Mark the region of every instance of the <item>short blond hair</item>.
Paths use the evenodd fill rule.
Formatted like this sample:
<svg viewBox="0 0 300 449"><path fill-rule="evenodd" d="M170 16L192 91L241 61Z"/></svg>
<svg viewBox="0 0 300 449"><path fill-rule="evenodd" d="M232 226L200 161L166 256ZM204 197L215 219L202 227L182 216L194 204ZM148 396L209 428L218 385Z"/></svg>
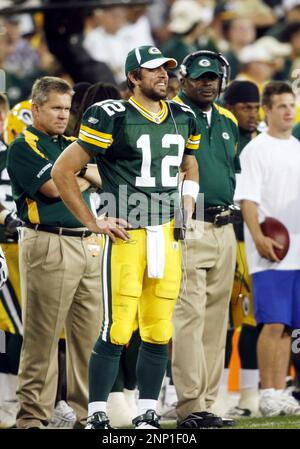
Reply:
<svg viewBox="0 0 300 449"><path fill-rule="evenodd" d="M69 94L72 98L74 92L70 84L62 78L50 76L45 76L36 80L33 85L31 94L32 102L41 105L48 101L49 96L50 92L57 92L63 94Z"/></svg>

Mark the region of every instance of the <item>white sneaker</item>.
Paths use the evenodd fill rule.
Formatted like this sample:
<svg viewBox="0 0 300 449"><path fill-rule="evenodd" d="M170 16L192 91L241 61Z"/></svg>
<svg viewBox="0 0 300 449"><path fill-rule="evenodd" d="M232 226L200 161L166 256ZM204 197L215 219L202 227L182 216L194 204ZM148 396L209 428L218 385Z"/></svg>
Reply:
<svg viewBox="0 0 300 449"><path fill-rule="evenodd" d="M2 402L0 405L0 429L7 429L12 427L16 425L16 419L18 408L18 402L14 401L11 402L7 401L6 402Z"/></svg>
<svg viewBox="0 0 300 449"><path fill-rule="evenodd" d="M117 427L127 427L132 425L132 419L136 416L136 412L130 408L123 392L114 392L110 394L107 403L107 413L110 423L113 428Z"/></svg>
<svg viewBox="0 0 300 449"><path fill-rule="evenodd" d="M76 416L74 411L64 400L60 400L57 404L54 410L53 416L49 422L49 427L56 428L72 428L76 421Z"/></svg>
<svg viewBox="0 0 300 449"><path fill-rule="evenodd" d="M227 411L224 416L225 416L225 418L237 419L253 417L253 415L250 409L246 408L242 408L238 406L235 406Z"/></svg>
<svg viewBox="0 0 300 449"><path fill-rule="evenodd" d="M300 406L298 402L289 392L285 391L283 391L280 395L280 401L283 414L288 415L300 415Z"/></svg>
<svg viewBox="0 0 300 449"><path fill-rule="evenodd" d="M282 411L282 403L281 398L274 392L272 393L267 393L261 394L260 400L259 403L259 410L262 415L263 416L267 417L278 416L284 414Z"/></svg>

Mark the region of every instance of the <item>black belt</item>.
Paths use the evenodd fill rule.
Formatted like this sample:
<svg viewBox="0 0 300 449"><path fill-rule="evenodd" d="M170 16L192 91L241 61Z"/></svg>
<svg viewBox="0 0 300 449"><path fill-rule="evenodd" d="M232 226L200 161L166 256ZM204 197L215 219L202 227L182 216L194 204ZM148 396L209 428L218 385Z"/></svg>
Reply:
<svg viewBox="0 0 300 449"><path fill-rule="evenodd" d="M86 230L78 230L59 227L55 227L39 224L28 223L24 223L23 226L32 229L51 233L61 235L73 237L79 237L83 238L92 235L92 231Z"/></svg>
<svg viewBox="0 0 300 449"><path fill-rule="evenodd" d="M235 224L240 222L241 218L241 214L239 210L224 206L214 206L216 207L211 207L204 209L204 213L203 218L205 222L209 222L214 224L215 226L220 227L229 224ZM192 219L197 219L194 212Z"/></svg>

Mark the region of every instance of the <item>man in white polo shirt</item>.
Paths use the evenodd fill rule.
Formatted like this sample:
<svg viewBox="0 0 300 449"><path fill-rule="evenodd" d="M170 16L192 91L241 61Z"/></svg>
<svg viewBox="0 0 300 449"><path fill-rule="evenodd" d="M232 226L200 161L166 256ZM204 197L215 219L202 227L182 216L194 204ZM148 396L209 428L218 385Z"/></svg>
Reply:
<svg viewBox="0 0 300 449"><path fill-rule="evenodd" d="M252 276L255 316L257 323L263 326L258 342L257 352L261 383L260 412L267 417L283 414L300 414L300 407L293 397L288 395L284 390L290 355L290 339L291 329L300 328L300 211L299 207L300 197L300 142L291 135L295 117L295 96L290 85L279 81L274 81L267 84L263 92L262 103L265 111L268 130L255 138L245 147L241 155L242 172L237 178L235 200L240 202L245 223L245 240L249 271ZM266 217L273 217L282 222L288 229L290 238L290 248L285 258L281 262L275 254L275 248L282 248L276 241L263 235L259 225Z"/></svg>

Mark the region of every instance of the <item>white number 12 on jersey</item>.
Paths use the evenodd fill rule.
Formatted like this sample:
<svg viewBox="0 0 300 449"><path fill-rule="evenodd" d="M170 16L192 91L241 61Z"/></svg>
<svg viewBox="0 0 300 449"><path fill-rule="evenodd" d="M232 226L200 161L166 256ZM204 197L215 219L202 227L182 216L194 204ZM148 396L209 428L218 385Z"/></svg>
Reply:
<svg viewBox="0 0 300 449"><path fill-rule="evenodd" d="M170 148L171 145L177 145L178 149L178 155L174 156L168 155L162 159L161 168L161 178L163 187L176 187L178 184L178 172L175 177L170 175L170 167L179 167L181 164L185 147L185 141L182 135L169 134L165 134L162 139L162 148ZM141 187L156 187L156 178L151 175L151 149L150 134L143 134L137 141L137 148L142 149L142 157L141 176L136 177L136 186Z"/></svg>

